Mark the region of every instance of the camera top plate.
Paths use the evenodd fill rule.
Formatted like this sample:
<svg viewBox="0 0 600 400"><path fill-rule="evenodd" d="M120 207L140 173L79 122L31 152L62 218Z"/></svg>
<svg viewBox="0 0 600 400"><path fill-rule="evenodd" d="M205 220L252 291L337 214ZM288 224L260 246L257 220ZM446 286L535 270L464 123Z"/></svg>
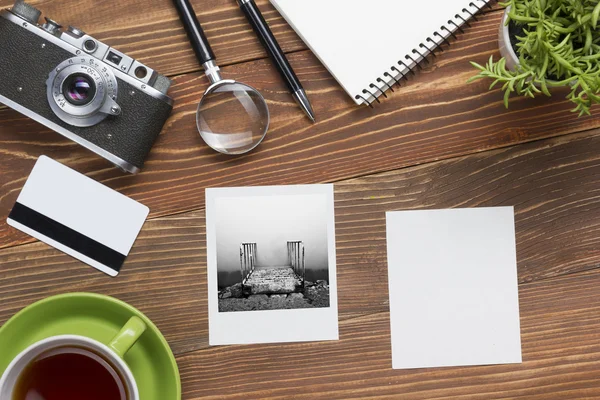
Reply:
<svg viewBox="0 0 600 400"><path fill-rule="evenodd" d="M63 31L60 37L45 30L39 24L34 24L24 19L7 9L0 11L0 17L20 26L49 42L76 56L86 54L82 49L62 39L67 34ZM171 82L166 78L159 74L158 77L163 77L163 79L157 79L155 85L163 89L162 91L122 70L111 66L111 70L116 77L126 82L137 89L172 106L174 100L167 94L165 89L171 84L164 83L164 80ZM134 60L131 66L130 71L134 73L134 66L142 64Z"/></svg>

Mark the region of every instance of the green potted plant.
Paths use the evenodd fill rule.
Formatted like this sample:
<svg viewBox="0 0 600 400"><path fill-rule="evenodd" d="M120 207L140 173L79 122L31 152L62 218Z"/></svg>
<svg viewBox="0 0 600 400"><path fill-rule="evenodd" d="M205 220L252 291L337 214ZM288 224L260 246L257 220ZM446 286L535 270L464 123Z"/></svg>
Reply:
<svg viewBox="0 0 600 400"><path fill-rule="evenodd" d="M499 41L502 58L496 61L491 56L486 65L470 62L480 72L468 81L486 77L492 80L490 89L501 84L504 91L504 103L507 108L511 93L531 97L543 94L550 96L550 87L571 86L567 98L576 105L572 111L589 115L592 104L600 103L600 27L598 21L600 14L600 0L509 0L500 4L506 8L500 30Z"/></svg>

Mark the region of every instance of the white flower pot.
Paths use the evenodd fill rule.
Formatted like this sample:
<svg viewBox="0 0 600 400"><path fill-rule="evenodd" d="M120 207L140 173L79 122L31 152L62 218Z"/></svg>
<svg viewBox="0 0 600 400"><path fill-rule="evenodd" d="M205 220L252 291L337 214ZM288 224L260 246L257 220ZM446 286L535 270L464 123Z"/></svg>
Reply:
<svg viewBox="0 0 600 400"><path fill-rule="evenodd" d="M510 6L505 9L499 29L499 49L502 57L506 58L506 65L507 69L511 70L515 70L519 63L519 58L512 46L510 39L509 31L508 26L506 23Z"/></svg>

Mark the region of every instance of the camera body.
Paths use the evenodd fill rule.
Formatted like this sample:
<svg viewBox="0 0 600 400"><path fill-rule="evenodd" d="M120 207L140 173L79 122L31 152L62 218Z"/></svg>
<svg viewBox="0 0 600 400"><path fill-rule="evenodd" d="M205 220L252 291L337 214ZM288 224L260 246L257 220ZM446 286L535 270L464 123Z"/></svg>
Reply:
<svg viewBox="0 0 600 400"><path fill-rule="evenodd" d="M0 102L37 121L105 158L127 172L136 173L142 168L144 162L172 109L173 100L166 94L171 84L169 79L135 60L71 26L63 32L60 25L48 18L42 26L38 22L41 12L21 0L17 0L11 10L3 10L0 15Z"/></svg>

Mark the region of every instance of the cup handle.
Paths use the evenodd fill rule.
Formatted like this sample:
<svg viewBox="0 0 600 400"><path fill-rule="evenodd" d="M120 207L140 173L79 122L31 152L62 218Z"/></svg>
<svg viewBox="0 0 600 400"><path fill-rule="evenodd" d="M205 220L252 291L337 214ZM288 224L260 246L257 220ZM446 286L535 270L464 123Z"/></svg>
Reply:
<svg viewBox="0 0 600 400"><path fill-rule="evenodd" d="M137 341L139 338L145 331L147 327L145 323L137 316L132 316L116 336L112 339L108 345L120 358L123 358L124 356Z"/></svg>

